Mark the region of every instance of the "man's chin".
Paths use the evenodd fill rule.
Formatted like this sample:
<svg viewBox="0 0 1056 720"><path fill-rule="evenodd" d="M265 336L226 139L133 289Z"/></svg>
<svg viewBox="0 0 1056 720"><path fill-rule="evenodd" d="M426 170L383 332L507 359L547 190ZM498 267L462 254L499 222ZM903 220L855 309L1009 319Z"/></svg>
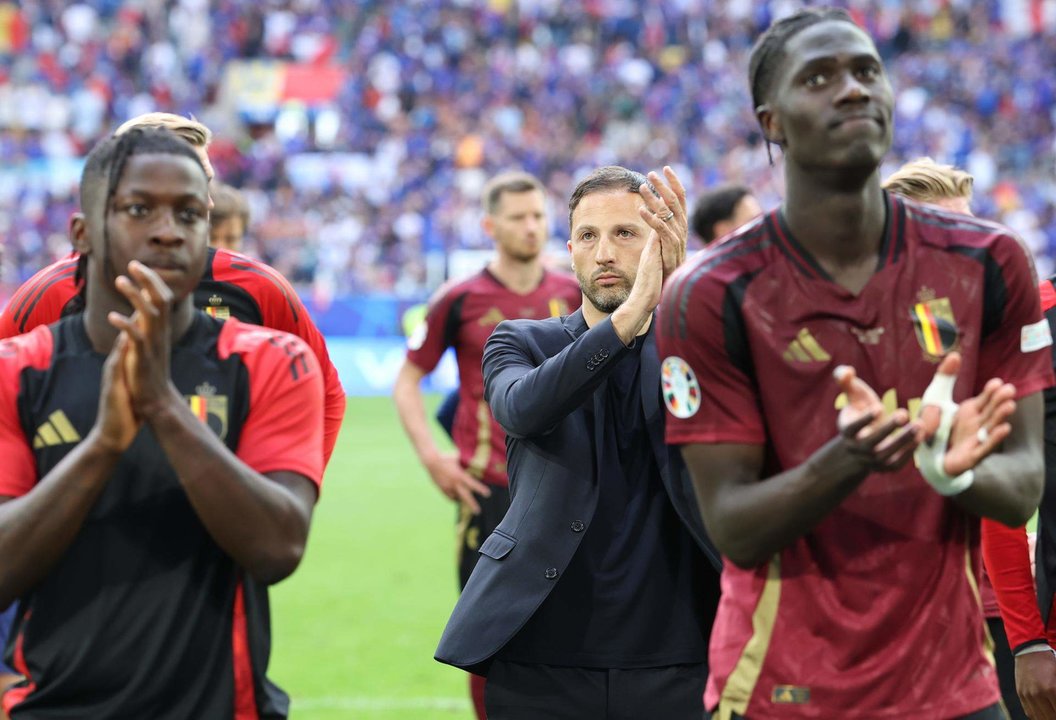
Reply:
<svg viewBox="0 0 1056 720"><path fill-rule="evenodd" d="M597 288L592 288L591 292L585 293L587 298L598 311L608 314L612 313L624 303L628 297L628 293L624 292L599 292Z"/></svg>

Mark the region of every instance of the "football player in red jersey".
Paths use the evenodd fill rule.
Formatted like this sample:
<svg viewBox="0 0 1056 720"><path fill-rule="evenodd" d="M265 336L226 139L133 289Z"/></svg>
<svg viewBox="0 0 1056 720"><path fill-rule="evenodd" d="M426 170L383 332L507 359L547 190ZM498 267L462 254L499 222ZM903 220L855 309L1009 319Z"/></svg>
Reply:
<svg viewBox="0 0 1056 720"><path fill-rule="evenodd" d="M546 270L542 261L548 234L545 191L537 179L525 173L515 172L495 176L483 189L483 229L495 242L495 256L486 268L468 278L447 283L432 298L426 319L408 341L409 349L394 386L393 396L401 422L419 458L442 493L459 504L460 586L464 586L476 563L478 548L499 522L509 507L505 433L493 418L483 396L482 358L484 344L496 325L504 319L557 317L577 309L580 303L581 292L574 277ZM448 347L455 347L460 379L459 399L452 434L458 452L451 455L441 453L434 442L425 413L419 381L434 369ZM472 675L471 690L478 716L483 718L483 678Z"/></svg>
<svg viewBox="0 0 1056 720"><path fill-rule="evenodd" d="M206 272L194 294L195 305L218 318L234 317L240 320L289 332L300 337L309 344L324 370L326 393L324 416L325 434L324 453L327 461L332 453L344 414L346 398L335 368L329 358L324 339L287 281L276 271L263 263L226 250L209 249ZM78 292L84 281L84 260L75 252L38 272L18 289L0 314L0 338L12 337L56 321L64 315L81 309L83 301ZM171 131L191 145L203 166L211 189L215 175L207 150L212 138L211 131L200 122L174 114L157 112L138 116L121 125L115 134L122 134L134 128L159 128ZM0 614L0 647L4 646L12 621L11 611ZM0 690L19 679L19 675L11 674L0 659ZM208 204L213 207L211 195Z"/></svg>
<svg viewBox="0 0 1056 720"><path fill-rule="evenodd" d="M0 452L5 460L0 479L0 606L18 600L17 638L8 645L8 658L25 679L3 694L2 705L12 719L42 717L250 718L287 716L289 699L265 677L271 638L266 587L291 574L301 560L323 470L323 384L318 360L303 341L288 333L210 317L194 308L192 294L207 264L208 190L206 174L192 147L169 131L136 129L101 142L88 157L81 183L82 216L70 223L74 244L87 260L85 310L0 343Z"/></svg>
<svg viewBox="0 0 1056 720"><path fill-rule="evenodd" d="M336 370L329 357L324 338L309 316L293 288L280 273L262 262L222 249L210 249L205 273L194 295L195 305L218 318L234 317L240 320L292 333L309 344L324 370L326 390L324 451L327 462L332 453L344 414L346 398ZM83 302L78 289L83 286L83 262L75 252L38 272L18 289L0 315L0 339L28 332L38 325L52 323L65 314L78 310ZM138 116L121 125L114 134L119 135L134 128L163 128L173 132L191 144L205 169L211 186L215 175L208 156L208 146L212 138L211 131L198 121L169 113L158 112Z"/></svg>
<svg viewBox="0 0 1056 720"><path fill-rule="evenodd" d="M749 70L753 102L764 136L782 149L787 192L783 205L687 262L665 287L657 336L664 360L668 442L682 447L710 535L724 556L723 593L711 638L707 707L718 718L1005 718L978 594L979 515L1021 525L1036 508L1042 488L1041 391L1052 383L1048 334L1037 297L1032 260L1012 232L999 225L904 200L883 190L877 170L891 143L894 97L872 39L839 9L810 9L775 22L753 47Z"/></svg>

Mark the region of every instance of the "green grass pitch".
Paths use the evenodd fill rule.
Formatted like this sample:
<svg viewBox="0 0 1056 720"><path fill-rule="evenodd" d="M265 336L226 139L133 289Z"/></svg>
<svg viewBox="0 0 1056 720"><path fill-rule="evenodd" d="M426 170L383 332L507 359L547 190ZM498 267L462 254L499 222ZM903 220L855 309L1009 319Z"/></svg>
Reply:
<svg viewBox="0 0 1056 720"><path fill-rule="evenodd" d="M344 424L334 456L328 468L304 560L294 575L272 589L273 647L270 676L293 697L291 718L298 720L471 720L466 674L432 660L437 641L457 597L455 506L435 489L404 436L390 397L349 398ZM431 413L440 398L426 398Z"/></svg>

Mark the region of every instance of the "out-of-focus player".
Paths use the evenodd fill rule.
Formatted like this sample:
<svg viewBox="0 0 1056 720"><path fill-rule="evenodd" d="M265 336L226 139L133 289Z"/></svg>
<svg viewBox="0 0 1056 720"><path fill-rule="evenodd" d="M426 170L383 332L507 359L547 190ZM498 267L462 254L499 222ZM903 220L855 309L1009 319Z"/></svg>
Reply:
<svg viewBox="0 0 1056 720"><path fill-rule="evenodd" d="M1021 525L1036 507L1042 488L1041 390L1052 383L1048 330L1039 307L1031 258L1005 227L909 202L882 190L877 169L892 140L893 95L874 43L842 10L804 10L773 24L756 43L750 59L751 96L764 136L783 150L787 196L781 207L690 260L666 286L658 326L669 416L667 440L682 447L710 535L726 558L720 606L711 638L707 706L717 718L1005 718L978 594L979 515Z"/></svg>
<svg viewBox="0 0 1056 720"><path fill-rule="evenodd" d="M704 247L738 228L762 214L762 209L757 199L748 187L735 184L726 184L708 190L698 197L694 205L690 222L693 233Z"/></svg>
<svg viewBox="0 0 1056 720"><path fill-rule="evenodd" d="M216 182L210 187L213 206L210 212L210 243L212 247L233 252L241 252L246 232L249 226L250 219L249 206L244 196L238 189L223 183Z"/></svg>
<svg viewBox="0 0 1056 720"><path fill-rule="evenodd" d="M972 215L971 202L974 180L970 174L951 165L937 163L929 157L922 157L904 164L883 182L884 189L910 199L957 213ZM981 575L980 592L984 613L990 633L994 641L994 652L1002 698L1011 720L1025 720L1026 716L1016 691L1015 661L1010 648L997 597L986 566ZM1000 523L984 518L982 522L982 548L984 559L988 559L988 535L1017 532ZM1021 550L1023 562L1028 563L1026 568L1030 605L1035 605L1024 531L1020 529L1017 534L1023 539L1013 545ZM1006 574L1013 569L1003 562L995 569Z"/></svg>
<svg viewBox="0 0 1056 720"><path fill-rule="evenodd" d="M102 142L89 155L81 182L82 215L71 221L72 242L86 260L86 309L0 345L0 557L0 606L18 600L17 635L10 658L25 679L2 695L2 705L12 718L286 718L289 700L266 676L270 644L267 586L291 574L302 557L323 468L323 386L319 363L307 345L294 335L234 321L222 322L194 309L192 294L207 266L209 183L199 158L188 144L168 131L135 129Z"/></svg>
<svg viewBox="0 0 1056 720"><path fill-rule="evenodd" d="M323 368L326 390L324 421L325 427L325 456L328 461L333 450L344 414L346 398L335 368L330 360L324 338L309 316L293 288L280 273L262 262L220 249L210 248L206 270L194 294L195 306L220 319L232 317L243 321L293 333L309 344ZM39 325L51 323L82 306L83 267L78 271L79 256L74 254L39 271L16 291L0 316L0 338L26 333ZM114 133L120 135L135 127L168 129L189 142L197 153L212 183L214 175L207 152L212 136L208 128L197 121L168 113L151 113L128 120Z"/></svg>
<svg viewBox="0 0 1056 720"><path fill-rule="evenodd" d="M459 504L459 585L463 588L476 564L479 546L493 530L509 508L505 431L494 421L484 397L481 366L484 344L496 325L503 320L519 318L539 319L564 315L579 307L582 293L574 277L545 270L542 256L548 236L547 210L544 189L536 178L520 171L495 176L484 188L482 229L495 241L495 256L485 269L470 277L445 284L432 299L426 318L408 342L409 349L394 386L393 396L400 419L420 461L442 493ZM455 348L460 380L459 400L452 432L457 454L442 454L435 444L426 415L419 382L434 369L448 347ZM483 718L483 678L471 674L471 690L478 716Z"/></svg>

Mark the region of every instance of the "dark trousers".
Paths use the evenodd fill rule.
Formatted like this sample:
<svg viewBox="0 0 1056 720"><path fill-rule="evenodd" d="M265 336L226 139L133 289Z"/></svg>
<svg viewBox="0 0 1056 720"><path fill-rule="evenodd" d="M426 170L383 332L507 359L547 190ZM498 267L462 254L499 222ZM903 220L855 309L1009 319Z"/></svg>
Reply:
<svg viewBox="0 0 1056 720"><path fill-rule="evenodd" d="M998 678L1001 692L1010 720L1028 720L1017 694L1015 684L1015 660L1009 647L1001 618L987 618L987 624L994 643L994 653Z"/></svg>
<svg viewBox="0 0 1056 720"><path fill-rule="evenodd" d="M485 692L485 705L489 720L656 720L704 720L703 695L707 672L706 665L700 664L641 669L588 669L517 663L495 660L489 672Z"/></svg>

